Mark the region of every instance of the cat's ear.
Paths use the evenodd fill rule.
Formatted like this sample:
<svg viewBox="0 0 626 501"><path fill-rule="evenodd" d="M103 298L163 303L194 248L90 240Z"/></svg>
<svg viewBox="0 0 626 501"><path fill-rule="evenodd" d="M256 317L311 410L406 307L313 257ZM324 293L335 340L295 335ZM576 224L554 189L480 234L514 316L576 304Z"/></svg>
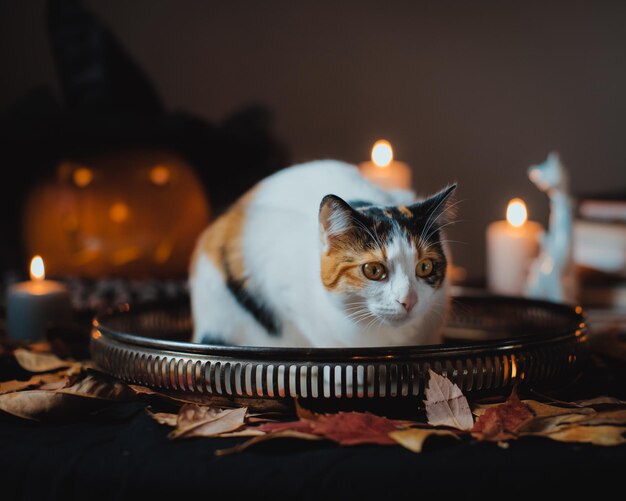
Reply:
<svg viewBox="0 0 626 501"><path fill-rule="evenodd" d="M454 220L456 216L454 208L455 207L453 195L457 187L456 183L447 187L436 194L422 201L410 206L410 210L415 214L419 214L424 218L434 222L439 226L446 224Z"/></svg>
<svg viewBox="0 0 626 501"><path fill-rule="evenodd" d="M320 235L324 249L327 251L332 240L349 232L353 227L354 222L353 215L354 211L347 202L335 195L329 194L324 197L321 202L319 211Z"/></svg>

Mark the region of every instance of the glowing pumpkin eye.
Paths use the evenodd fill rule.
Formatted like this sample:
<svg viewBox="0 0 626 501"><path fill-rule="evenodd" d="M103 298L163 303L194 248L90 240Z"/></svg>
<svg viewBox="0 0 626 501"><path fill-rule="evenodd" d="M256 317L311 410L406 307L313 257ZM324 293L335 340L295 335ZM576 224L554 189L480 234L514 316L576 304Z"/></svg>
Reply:
<svg viewBox="0 0 626 501"><path fill-rule="evenodd" d="M416 269L416 275L421 278L425 278L431 275L434 269L433 263L431 259L424 259L417 264Z"/></svg>
<svg viewBox="0 0 626 501"><path fill-rule="evenodd" d="M382 263L378 262L370 262L372 263L367 263L362 266L362 269L364 276L370 280L379 281L385 279L387 276L387 271L385 267Z"/></svg>

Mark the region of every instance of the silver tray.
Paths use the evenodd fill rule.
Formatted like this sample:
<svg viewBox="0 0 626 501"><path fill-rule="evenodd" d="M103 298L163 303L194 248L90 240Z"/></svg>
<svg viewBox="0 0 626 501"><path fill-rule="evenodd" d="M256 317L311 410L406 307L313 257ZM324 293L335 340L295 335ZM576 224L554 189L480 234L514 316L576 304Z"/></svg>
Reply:
<svg viewBox="0 0 626 501"><path fill-rule="evenodd" d="M351 402L353 407L367 407L371 404L423 399L429 368L457 383L466 396L509 395L512 386L558 386L573 381L581 371L586 358L587 330L582 308L538 300L482 295L454 297L452 316L443 345L364 348L277 348L209 345L190 343L192 325L188 301L137 307L124 306L95 317L90 342L92 357L99 369L124 381L179 395L212 402L225 400L265 408L295 399L334 405Z"/></svg>

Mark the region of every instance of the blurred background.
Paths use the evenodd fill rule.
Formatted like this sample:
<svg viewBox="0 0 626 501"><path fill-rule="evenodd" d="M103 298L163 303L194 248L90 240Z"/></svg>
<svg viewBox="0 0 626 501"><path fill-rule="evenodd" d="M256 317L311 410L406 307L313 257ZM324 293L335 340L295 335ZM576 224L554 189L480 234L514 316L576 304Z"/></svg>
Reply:
<svg viewBox="0 0 626 501"><path fill-rule="evenodd" d="M102 202L67 197L64 221L37 222L49 207L46 180L56 183L66 175L76 189L129 185L129 199L152 199L138 181L128 181L134 164L145 167L153 190L177 179L187 179L181 193L191 193L199 182L207 197L194 205L199 228L253 182L282 166L314 159L334 158L356 163L368 160L373 141L383 137L392 143L397 158L411 165L415 190L426 196L457 180L460 223L450 230L454 260L474 279L485 275L485 229L489 222L503 218L508 200L519 196L527 202L530 218L547 224L549 199L527 179L527 166L542 162L550 151L558 151L571 174L572 191L577 195L610 192L626 186L624 123L626 112L626 2L555 1L551 2L375 1L317 2L221 2L158 0L57 2L0 0L0 114L4 141L0 245L4 268L22 268L48 226L64 225L70 247L78 226L88 224L81 215ZM138 248L149 243L156 261L169 259L174 241L189 239L198 228L190 227L188 234L111 251L118 264L133 264ZM120 223L136 209L130 201L113 209L116 193L107 204L107 217ZM179 224L156 206L150 232ZM86 72L72 51L100 60ZM157 206L176 206L180 193L163 198ZM84 247L71 259L95 260ZM55 265L59 274L75 272L60 261ZM101 263L89 272L95 275L110 273ZM109 51L109 35L118 49ZM90 171L75 174L85 164Z"/></svg>

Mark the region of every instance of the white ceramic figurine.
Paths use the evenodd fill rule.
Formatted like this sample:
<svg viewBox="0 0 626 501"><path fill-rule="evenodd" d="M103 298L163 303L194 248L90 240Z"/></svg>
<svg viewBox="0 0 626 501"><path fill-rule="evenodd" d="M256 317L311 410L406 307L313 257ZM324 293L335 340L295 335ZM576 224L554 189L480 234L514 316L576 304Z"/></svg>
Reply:
<svg viewBox="0 0 626 501"><path fill-rule="evenodd" d="M550 211L549 230L542 236L540 254L531 265L526 288L526 294L531 297L540 298L558 302L575 303L577 296L577 281L572 256L573 218L573 203L569 193L569 176L557 153L552 152L542 164L530 166L528 170L528 175L531 181L542 191L547 193L550 199Z"/></svg>

